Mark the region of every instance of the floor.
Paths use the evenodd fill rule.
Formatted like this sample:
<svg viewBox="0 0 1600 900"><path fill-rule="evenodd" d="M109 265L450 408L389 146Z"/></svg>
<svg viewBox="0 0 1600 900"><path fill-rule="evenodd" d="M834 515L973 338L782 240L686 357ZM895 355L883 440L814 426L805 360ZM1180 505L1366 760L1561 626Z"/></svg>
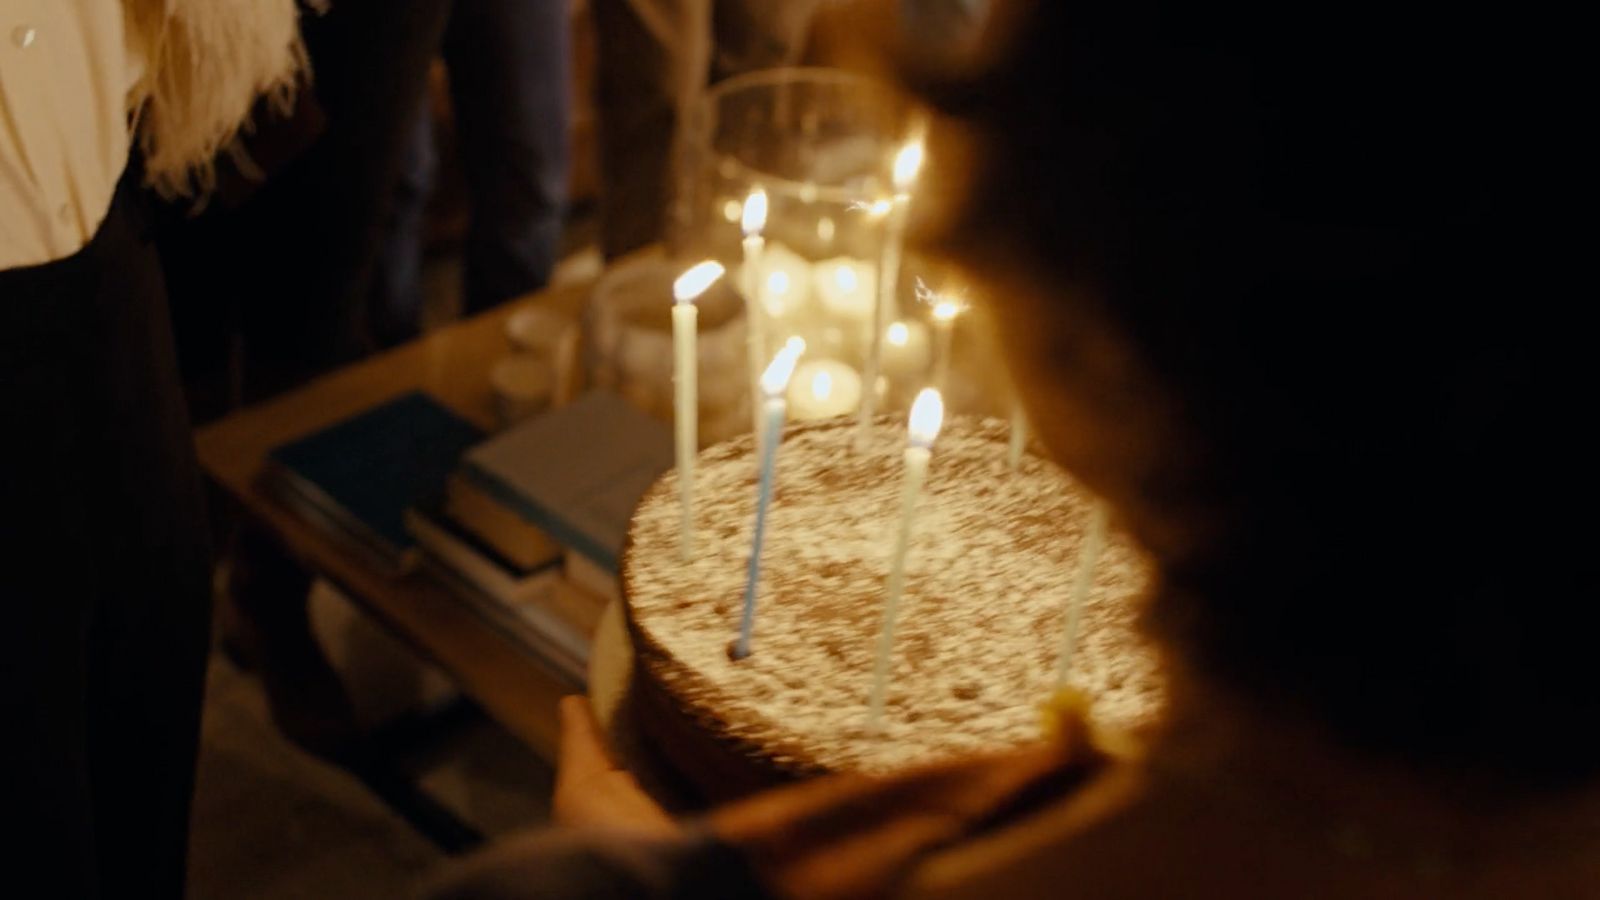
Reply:
<svg viewBox="0 0 1600 900"><path fill-rule="evenodd" d="M409 896L421 878L447 860L444 855L380 802L355 778L302 752L280 737L270 720L259 683L217 653L210 667L193 817L189 895L192 900L285 900L292 898L392 898ZM410 766L428 793L475 829L493 837L546 822L551 773L547 765L490 722L475 716ZM353 611L333 589L319 584L312 601L317 630L346 679L363 720L377 721L406 709L438 702L452 693L446 681Z"/></svg>

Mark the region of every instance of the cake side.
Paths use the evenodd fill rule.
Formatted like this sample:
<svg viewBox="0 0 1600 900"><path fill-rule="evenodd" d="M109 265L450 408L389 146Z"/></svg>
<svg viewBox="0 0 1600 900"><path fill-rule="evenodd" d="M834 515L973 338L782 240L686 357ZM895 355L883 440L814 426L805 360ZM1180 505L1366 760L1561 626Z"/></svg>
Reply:
<svg viewBox="0 0 1600 900"><path fill-rule="evenodd" d="M907 589L898 626L885 726L868 728L866 707L890 550L897 521L905 431L902 422L883 419L872 428L860 452L851 449L854 423L839 419L790 427L781 446L751 658L734 663L726 653L738 625L754 513L755 465L749 436L707 449L697 464L697 554L688 564L678 561L677 476L669 472L648 491L634 517L622 570L627 619L640 661L638 676L654 682L702 732L729 752L783 778L829 771L883 771L930 760L1027 743L1038 737L1038 704L1053 688L1063 615L1090 503L1066 474L1049 462L1028 456L1015 474L1005 466L1006 424L955 419L937 442L908 557ZM1097 698L1096 718L1125 728L1149 724L1160 711L1162 692L1154 655L1132 629L1147 567L1129 543L1112 537L1082 614L1073 682Z"/></svg>
<svg viewBox="0 0 1600 900"><path fill-rule="evenodd" d="M630 599L635 583L650 584L647 578L636 579L634 572L638 555L662 551L661 547L636 548L637 525L630 527L623 547L620 570L624 623L635 654L632 693L633 711L642 729L657 741L656 752L693 780L710 799L722 801L827 771L798 744L779 747L743 735L771 733L769 729L736 728L720 716L716 687L676 660L667 647L654 641L648 628L641 628L635 605ZM697 464L749 458L754 451L754 438L748 433L705 449ZM676 472L670 472L660 477L641 500L639 509L664 505L678 510ZM677 560L677 543L670 544L671 560ZM793 429L817 427L818 423L789 426ZM644 607L659 616L653 603ZM748 490L756 490L753 473Z"/></svg>

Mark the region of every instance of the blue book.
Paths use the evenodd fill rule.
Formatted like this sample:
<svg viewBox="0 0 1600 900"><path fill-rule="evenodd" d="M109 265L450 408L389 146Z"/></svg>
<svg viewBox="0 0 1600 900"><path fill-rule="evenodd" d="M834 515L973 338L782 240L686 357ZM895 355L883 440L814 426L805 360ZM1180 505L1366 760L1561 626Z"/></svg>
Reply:
<svg viewBox="0 0 1600 900"><path fill-rule="evenodd" d="M405 524L406 509L440 493L465 452L484 438L482 431L423 392L412 392L270 452L264 478L265 487L283 502L383 568L394 573L410 570L417 558L415 543Z"/></svg>
<svg viewBox="0 0 1600 900"><path fill-rule="evenodd" d="M597 390L586 393L571 404L522 423L470 450L463 461L462 474L558 542L614 575L618 569L621 552L631 517L640 499L657 478L675 464L671 427L636 409L613 392Z"/></svg>

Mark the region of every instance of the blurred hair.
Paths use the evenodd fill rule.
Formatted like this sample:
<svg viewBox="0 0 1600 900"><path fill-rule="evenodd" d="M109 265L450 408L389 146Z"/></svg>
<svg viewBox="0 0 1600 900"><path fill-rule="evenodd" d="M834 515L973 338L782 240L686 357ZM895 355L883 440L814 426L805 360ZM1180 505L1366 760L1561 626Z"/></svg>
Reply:
<svg viewBox="0 0 1600 900"><path fill-rule="evenodd" d="M1551 134L1562 89L1506 15L1458 8L1430 15L1394 4L1278 5L1052 1L1000 4L989 47L969 69L908 63L910 85L943 114L943 134L960 136L960 172L937 245L997 286L994 314L1035 397L1034 418L1058 417L1061 459L1104 493L1157 559L1162 579L1146 621L1185 660L1262 705L1313 717L1347 742L1437 770L1483 773L1519 786L1567 785L1600 772L1600 692L1596 692L1594 591L1579 579L1589 464L1575 442L1586 403L1571 322L1553 309L1567 247L1551 210L1572 171Z"/></svg>

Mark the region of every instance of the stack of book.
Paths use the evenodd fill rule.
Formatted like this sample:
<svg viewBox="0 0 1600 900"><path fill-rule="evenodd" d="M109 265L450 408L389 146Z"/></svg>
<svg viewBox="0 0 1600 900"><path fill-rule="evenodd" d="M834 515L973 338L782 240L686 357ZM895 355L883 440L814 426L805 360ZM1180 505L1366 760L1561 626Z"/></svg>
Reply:
<svg viewBox="0 0 1600 900"><path fill-rule="evenodd" d="M654 479L673 464L670 429L608 392L594 391L568 405L489 438L423 394L411 394L274 452L267 481L282 499L395 572L423 566L467 604L559 674L580 686L585 678L590 641L606 601L616 596L619 557L632 510Z"/></svg>
<svg viewBox="0 0 1600 900"><path fill-rule="evenodd" d="M413 509L408 520L413 534L437 561L506 608L516 610L550 646L545 648L560 664L580 670L586 663L589 642L606 600L617 598L619 558L631 515L646 489L674 462L670 429L607 391L591 391L570 404L520 424L469 449L448 479L440 501Z"/></svg>
<svg viewBox="0 0 1600 900"><path fill-rule="evenodd" d="M421 499L438 492L465 452L485 439L482 431L421 392L411 392L271 451L262 478L263 488L348 550L389 574L401 575L416 569L421 553L404 522L406 510Z"/></svg>

